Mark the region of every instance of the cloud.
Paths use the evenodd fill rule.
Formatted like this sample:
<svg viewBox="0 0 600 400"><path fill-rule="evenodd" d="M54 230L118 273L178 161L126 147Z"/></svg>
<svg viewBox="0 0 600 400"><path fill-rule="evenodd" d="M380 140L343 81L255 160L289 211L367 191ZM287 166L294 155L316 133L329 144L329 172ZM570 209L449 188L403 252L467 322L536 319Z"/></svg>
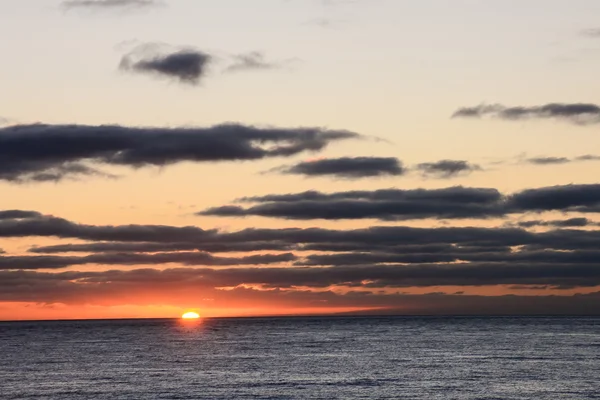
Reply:
<svg viewBox="0 0 600 400"><path fill-rule="evenodd" d="M429 190L423 189L405 190L391 189L387 190L343 192L328 194L313 191L287 195L272 195L242 199L243 202L256 202L260 204L245 208L238 206L228 206L212 208L198 213L198 215L223 216L259 216L292 219L351 219L374 218L385 220L402 220L428 218L484 218L502 215L497 206L501 196L496 189L465 188L458 186L452 188Z"/></svg>
<svg viewBox="0 0 600 400"><path fill-rule="evenodd" d="M0 220L9 220L35 218L41 218L42 214L38 212L34 211L16 210L5 210L0 212Z"/></svg>
<svg viewBox="0 0 600 400"><path fill-rule="evenodd" d="M466 227L418 228L398 226L345 230L334 230L318 228L248 229L235 232L224 232L216 230L207 230L192 226L179 227L162 225L94 225L80 224L58 217L46 216L34 211L9 210L2 212L0 220L0 237L6 238L29 237L50 237L91 241L95 243L49 246L49 252L72 251L99 252L167 252L183 250L194 250L222 252L237 251L288 250L330 252L379 252L409 254L419 253L504 252L514 246L535 246L546 249L595 249L600 238L600 231L576 230L557 230L538 233L516 228L484 228ZM32 249L35 253L44 253L44 247Z"/></svg>
<svg viewBox="0 0 600 400"><path fill-rule="evenodd" d="M600 232L564 230L537 233L515 228L445 228L377 227L349 230L333 230L317 228L250 229L234 232L223 232L216 230L207 230L193 226L180 227L161 225L94 225L80 224L58 217L33 215L29 218L17 218L16 211L7 211L14 214L14 219L0 219L0 237L6 238L29 237L52 237L64 239L77 239L96 242L116 242L112 243L92 243L77 245L63 245L51 246L51 250L102 252L107 251L128 252L139 251L143 252L189 250L199 249L205 246L223 246L223 251L230 251L230 246L257 246L256 250L272 250L283 249L288 246L292 249L318 251L348 252L379 251L409 253L456 252L461 250L449 245L480 251L484 248L490 248L496 252L514 246L532 245L558 249L586 249L600 240ZM44 248L36 248L35 252L42 253ZM77 246L92 246L77 250ZM34 213L26 210L21 213Z"/></svg>
<svg viewBox="0 0 600 400"><path fill-rule="evenodd" d="M537 157L526 159L525 162L536 165L549 165L566 164L575 162L596 161L600 161L600 156L592 155L583 155L574 158L560 157Z"/></svg>
<svg viewBox="0 0 600 400"><path fill-rule="evenodd" d="M247 70L266 70L279 68L280 64L273 62L267 61L265 56L260 52L248 52L250 53L241 54L233 56L232 62L225 70L225 72L237 72Z"/></svg>
<svg viewBox="0 0 600 400"><path fill-rule="evenodd" d="M527 162L531 164L542 165L548 165L571 163L571 160L565 157L538 157L534 158L531 158L526 160Z"/></svg>
<svg viewBox="0 0 600 400"><path fill-rule="evenodd" d="M195 85L199 84L201 79L207 74L208 68L212 60L212 56L199 50L191 49L175 49L169 46L152 43L147 44L141 44L122 57L119 68L124 71L146 74L175 80L185 84Z"/></svg>
<svg viewBox="0 0 600 400"><path fill-rule="evenodd" d="M281 307L305 307L309 304L330 309L336 307L378 308L376 314L386 310L390 313L405 314L476 314L558 314L597 315L600 302L600 294L565 296L484 296L435 294L421 295L412 295L397 293L382 293L378 291L351 291L343 293L326 290L319 291L298 289L284 290L265 290L236 287L227 290L219 289L219 286L232 285L237 282L268 281L275 283L283 283L295 275L304 282L336 281L347 275L356 280L366 272L362 269L328 268L316 271L310 270L248 269L169 269L165 270L143 269L123 271L46 273L26 271L0 271L0 301L21 302L104 305L133 304L140 305L163 304L197 304L199 292L212 299L211 306L221 307L242 302L246 307L269 308L276 304ZM382 270L374 273L393 279L413 275L414 271L396 268L394 273ZM471 273L474 278L485 271ZM409 279L423 279L427 274ZM556 275L558 271L553 271L548 276ZM23 286L31 289L23 290ZM510 274L515 274L516 268Z"/></svg>
<svg viewBox="0 0 600 400"><path fill-rule="evenodd" d="M291 253L279 254L270 254L252 255L238 258L232 257L217 257L205 252L175 252L171 253L138 254L134 253L119 253L95 254L80 257L68 256L0 256L0 270L59 269L71 266L91 264L127 266L125 265L154 265L175 263L185 265L229 266L234 265L262 265L276 263L283 263L295 260L295 256Z"/></svg>
<svg viewBox="0 0 600 400"><path fill-rule="evenodd" d="M470 164L468 161L458 160L442 160L431 163L422 163L417 165L416 169L420 171L425 175L440 178L451 178L459 175L468 174L472 172L483 170L479 165Z"/></svg>
<svg viewBox="0 0 600 400"><path fill-rule="evenodd" d="M287 157L307 151L317 151L323 149L331 142L344 139L359 138L358 134L346 131L315 128L262 128L233 124L221 125L205 128L147 128L110 125L100 126L74 125L39 125L18 125L0 128L0 180L15 182L57 180L74 175L100 175L104 174L83 163L94 163L124 166L135 168L146 166L164 166L186 161L193 162L241 161L258 160L271 157Z"/></svg>
<svg viewBox="0 0 600 400"><path fill-rule="evenodd" d="M84 8L89 9L99 9L122 8L147 8L164 4L160 1L156 0L66 0L61 3L62 7L67 10Z"/></svg>
<svg viewBox="0 0 600 400"><path fill-rule="evenodd" d="M600 108L598 105L586 103L551 103L539 106L531 106L527 107L523 106L509 107L499 104L484 104L477 106L460 108L453 114L452 118L481 118L487 116L507 120L538 119L547 119L551 118L563 120L578 124L595 124L600 122Z"/></svg>
<svg viewBox="0 0 600 400"><path fill-rule="evenodd" d="M312 161L302 162L292 166L279 168L277 170L283 173L303 175L311 177L320 176L331 176L345 178L362 178L380 176L389 176L402 175L406 172L399 159L393 158L365 157L343 157L332 159L324 159Z"/></svg>
<svg viewBox="0 0 600 400"><path fill-rule="evenodd" d="M524 190L510 195L503 195L498 190L490 188L470 188L459 186L442 189L418 189L408 190L390 189L386 190L341 192L328 194L314 191L292 194L259 196L240 199L241 203L259 203L245 208L237 205L230 205L212 208L199 212L198 215L241 217L246 216L257 216L299 220L320 219L336 220L343 219L360 219L371 218L383 220L438 219L482 218L501 217L516 213L552 211L595 213L600 212L600 184L590 185L566 185Z"/></svg>
<svg viewBox="0 0 600 400"><path fill-rule="evenodd" d="M595 213L600 212L600 184L590 184L588 185L572 185L554 186L535 189L528 189L514 194L508 198L506 205L508 210L514 212L539 211L587 212Z"/></svg>
<svg viewBox="0 0 600 400"><path fill-rule="evenodd" d="M209 69L217 58L211 54L191 47L176 47L161 43L143 43L136 46L121 58L119 69L123 71L151 75L157 77L170 79L193 86L200 84L203 78L208 75ZM283 63L269 61L263 53L255 51L246 53L230 56L229 64L222 72L230 73L252 70L270 70L282 67Z"/></svg>
<svg viewBox="0 0 600 400"><path fill-rule="evenodd" d="M42 237L75 238L96 241L157 242L199 241L215 235L218 231L212 230L204 230L200 228L191 226L183 227L176 227L161 225L123 225L119 226L105 225L105 226L78 224L65 219L52 216L41 216L32 215L28 217L23 216L16 218L17 210L7 211L12 214L13 218L0 219L0 237L26 237L37 236ZM34 213L27 211L22 211L22 213Z"/></svg>
<svg viewBox="0 0 600 400"><path fill-rule="evenodd" d="M298 247L291 243L284 243L276 241L237 242L233 243L219 243L219 238L215 238L215 242L207 241L162 243L144 242L110 242L55 245L34 247L28 250L32 253L47 254L77 252L93 253L100 252L109 252L114 253L129 252L144 253L186 251L194 250L214 253L225 252L250 252L266 250L272 250L283 251L296 249Z"/></svg>
<svg viewBox="0 0 600 400"><path fill-rule="evenodd" d="M551 221L536 220L520 221L517 225L521 227L527 228L540 226L547 227L558 227L562 228L567 227L577 227L596 226L600 226L600 223L597 223L590 220L587 218L580 217L576 218L572 218L564 220L549 220Z"/></svg>
<svg viewBox="0 0 600 400"><path fill-rule="evenodd" d="M575 158L576 161L600 161L600 156L596 155L584 155Z"/></svg>
<svg viewBox="0 0 600 400"><path fill-rule="evenodd" d="M176 245L183 243L201 246L206 243L228 245L255 243L295 244L307 244L328 246L351 245L372 246L400 242L406 245L423 242L436 244L440 243L471 242L501 240L502 244L512 245L535 242L531 240L534 234L523 230L513 229L490 230L484 229L448 228L422 229L402 227L374 227L366 229L343 231L320 229L247 229L242 231L225 233L217 230L206 230L193 226L178 227L162 225L94 225L80 224L53 216L42 216L38 213L31 211L10 210L3 212L7 219L0 219L0 237L10 238L21 237L43 237L70 238L94 241L106 241L132 243L137 246L142 243ZM171 250L192 250L189 248L174 248ZM331 247L327 247L323 250L336 250ZM108 243L97 243L102 247ZM129 251L121 247L118 251ZM107 249L95 249L100 252ZM27 218L28 213L32 214Z"/></svg>
<svg viewBox="0 0 600 400"><path fill-rule="evenodd" d="M597 243L600 239L600 231L563 229L540 232L533 232L518 228L418 228L397 226L347 230L333 230L317 228L250 229L234 232L207 230L192 226L182 227L143 225L106 226L78 224L59 218L28 211L11 210L2 212L4 219L0 219L0 237L8 238L25 237L44 237L71 238L90 241L93 243L65 244L33 248L29 251L37 254L71 252L88 252L93 254L82 257L20 257L2 259L5 268L44 268L93 263L120 264L198 263L203 262L209 265L220 265L231 260L238 264L252 260L295 261L300 265L341 264L365 264L398 263L405 264L452 263L457 261L506 263L521 262L556 264L576 263L581 264L598 263ZM279 254L256 254L256 258L216 258L205 252L258 251L279 250L298 252ZM546 221L547 225L553 227L578 227L592 222L572 220L562 222ZM532 223L522 225L530 227Z"/></svg>
<svg viewBox="0 0 600 400"><path fill-rule="evenodd" d="M267 291L320 291L341 288L364 291L415 287L529 285L560 289L600 286L600 231L565 229L534 232L519 228L446 227L436 228L419 228L394 226L341 230L317 228L252 229L230 232L189 227L145 225L104 226L79 224L33 211L7 210L0 212L0 237L51 237L87 240L92 243L64 244L32 248L37 255L0 256L0 289L0 293L22 299L35 293L41 301L50 302L57 298L65 299L71 289L76 298L87 300L98 290L105 301L120 291L125 295L141 291L151 291L154 299L162 293L203 292L248 285ZM44 274L25 271L65 268L88 264L122 266L181 264L185 266L203 266L197 269L99 271ZM217 256L207 252L260 251L285 249L286 253L263 253L232 257ZM590 221L545 221L551 229L588 226ZM89 255L49 255L45 253L89 252ZM57 290L44 286L51 282Z"/></svg>
<svg viewBox="0 0 600 400"><path fill-rule="evenodd" d="M539 265L549 266L554 264L569 265L580 265L595 264L600 261L600 252L596 250L582 250L575 252L571 252L555 250L528 250L512 251L502 250L497 252L485 250L480 252L476 247L455 252L451 248L447 252L427 253L414 253L410 254L398 252L356 252L328 254L309 255L305 258L296 262L295 265L302 266L326 266L377 265L398 266L414 265L427 268L429 264L450 268L455 265L446 263L460 263L461 266L470 267L479 263L495 263L495 268L500 268L504 265L512 265L516 263L528 263L532 266Z"/></svg>

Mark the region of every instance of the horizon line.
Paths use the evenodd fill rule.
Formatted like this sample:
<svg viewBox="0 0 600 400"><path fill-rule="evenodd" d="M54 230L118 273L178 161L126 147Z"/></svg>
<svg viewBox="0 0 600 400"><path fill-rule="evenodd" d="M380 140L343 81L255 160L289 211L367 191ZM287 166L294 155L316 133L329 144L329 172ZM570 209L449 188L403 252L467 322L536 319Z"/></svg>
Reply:
<svg viewBox="0 0 600 400"><path fill-rule="evenodd" d="M230 319L281 319L304 318L379 318L383 317L388 318L600 318L600 313L590 314L544 314L540 313L524 314L501 314L496 314L305 314L240 316L216 316L204 317L200 316L199 320ZM66 318L54 319L36 319L0 320L0 323L37 322L75 322L98 321L155 321L184 320L180 317L129 317L125 318L76 318L70 319ZM193 320L186 322L193 322Z"/></svg>

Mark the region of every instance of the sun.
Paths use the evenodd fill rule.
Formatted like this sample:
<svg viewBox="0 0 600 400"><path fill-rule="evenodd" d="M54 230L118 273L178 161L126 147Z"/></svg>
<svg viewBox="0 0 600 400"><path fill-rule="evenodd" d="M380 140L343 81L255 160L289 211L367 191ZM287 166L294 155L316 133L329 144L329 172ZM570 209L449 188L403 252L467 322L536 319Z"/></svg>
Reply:
<svg viewBox="0 0 600 400"><path fill-rule="evenodd" d="M198 313L194 312L186 312L180 317L183 319L196 319L200 318L200 315Z"/></svg>

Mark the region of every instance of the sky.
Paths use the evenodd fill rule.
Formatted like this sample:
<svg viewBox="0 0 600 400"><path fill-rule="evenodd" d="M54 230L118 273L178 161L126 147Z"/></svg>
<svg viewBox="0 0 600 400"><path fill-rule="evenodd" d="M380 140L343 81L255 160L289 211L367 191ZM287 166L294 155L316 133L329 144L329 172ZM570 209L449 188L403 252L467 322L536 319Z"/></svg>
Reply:
<svg viewBox="0 0 600 400"><path fill-rule="evenodd" d="M31 1L5 0L0 3L0 199L0 320L176 317L189 310L208 317L317 314L595 314L600 307L600 79L600 5L597 1L357 0L47 0Z"/></svg>

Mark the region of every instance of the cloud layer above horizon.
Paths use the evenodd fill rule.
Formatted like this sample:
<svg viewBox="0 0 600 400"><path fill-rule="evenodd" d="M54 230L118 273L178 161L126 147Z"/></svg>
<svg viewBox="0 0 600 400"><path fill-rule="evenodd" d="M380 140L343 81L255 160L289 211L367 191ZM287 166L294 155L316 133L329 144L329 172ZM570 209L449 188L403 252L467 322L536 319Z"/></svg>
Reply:
<svg viewBox="0 0 600 400"><path fill-rule="evenodd" d="M355 306L361 304L352 292L359 291L367 302L374 301L381 307L394 308L400 299L410 299L417 305L426 299L396 293L401 288L476 287L507 285L512 287L563 290L600 285L600 253L596 245L600 239L599 231L575 229L555 229L539 232L510 227L498 228L418 228L386 226L344 230L315 228L301 229L249 229L231 232L187 227L141 225L107 226L85 225L27 210L0 210L0 238L52 237L85 240L89 243L31 247L28 255L0 255L0 301L90 304L120 303L122 297L139 296L136 304L148 301L140 294L162 289L164 296L174 295L174 289L186 293L181 302L197 290L219 295L221 288L235 288L269 299L312 295ZM126 270L47 272L85 264L132 267ZM172 264L183 265L189 268L135 268L140 265L168 266ZM213 253L246 252L246 256L234 257L209 254ZM495 312L499 312L509 299L496 298ZM580 297L591 304L597 301L597 297ZM452 298L461 294L445 294L442 298ZM563 299L562 310L570 301ZM275 254L269 252L282 250L287 252ZM36 290L20 290L26 287Z"/></svg>

